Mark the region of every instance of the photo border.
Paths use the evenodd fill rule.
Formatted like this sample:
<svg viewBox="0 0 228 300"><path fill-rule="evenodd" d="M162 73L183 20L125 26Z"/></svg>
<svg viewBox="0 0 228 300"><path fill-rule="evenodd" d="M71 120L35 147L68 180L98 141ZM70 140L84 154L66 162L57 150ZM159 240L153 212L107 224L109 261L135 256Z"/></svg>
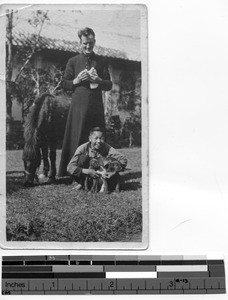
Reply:
<svg viewBox="0 0 228 300"><path fill-rule="evenodd" d="M141 111L142 115L141 121L142 129L142 147L141 149L142 163L141 167L142 171L142 223L143 227L142 234L142 242L46 242L40 241L36 242L28 241L12 242L6 241L6 144L5 140L6 130L6 126L5 122L6 118L6 109L5 105L1 105L1 123L0 136L1 140L0 147L1 154L0 158L1 166L4 166L0 169L1 179L1 226L0 237L1 247L5 249L54 249L59 250L63 249L86 250L90 250L94 249L105 250L113 249L120 250L146 250L149 244L149 159L149 138L148 101L148 39L147 35L148 29L148 17L147 8L145 4L66 4L33 4L32 6L19 4L4 4L0 6L0 28L6 28L6 18L3 17L5 9L30 9L34 10L43 9L69 10L78 7L80 5L80 10L91 9L111 9L120 9L121 7L124 9L140 9L141 17L141 80L142 84L141 89L142 101L141 99L142 109ZM0 38L1 36L0 50L3 54L0 60L0 92L4 100L6 92L5 87L5 31L1 29Z"/></svg>

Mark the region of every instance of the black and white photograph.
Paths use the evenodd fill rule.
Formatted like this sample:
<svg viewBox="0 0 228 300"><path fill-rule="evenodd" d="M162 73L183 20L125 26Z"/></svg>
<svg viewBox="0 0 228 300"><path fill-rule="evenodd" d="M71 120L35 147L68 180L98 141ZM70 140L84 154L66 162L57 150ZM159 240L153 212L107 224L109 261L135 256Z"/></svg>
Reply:
<svg viewBox="0 0 228 300"><path fill-rule="evenodd" d="M148 104L147 79L147 9L145 5L84 4L84 5L1 5L1 26L4 30L1 36L1 48L5 54L1 59L1 67L5 73L4 83L1 87L1 92L5 97L5 118L3 126L5 134L5 142L1 146L5 153L5 179L2 183L5 187L5 200L3 214L3 232L1 240L2 247L8 248L105 249L146 249L148 245Z"/></svg>
<svg viewBox="0 0 228 300"><path fill-rule="evenodd" d="M171 297L186 300L186 294L193 294L195 299L202 300L202 294L208 299L227 299L228 227L228 47L228 0L159 0L119 1L115 0L65 1L38 1L8 0L0 6L0 179L0 253L2 258L1 293L4 300L9 295L47 295L51 300L57 295L76 295L80 299L99 298L103 295L108 300L114 295L119 299L145 298L144 294L163 299Z"/></svg>

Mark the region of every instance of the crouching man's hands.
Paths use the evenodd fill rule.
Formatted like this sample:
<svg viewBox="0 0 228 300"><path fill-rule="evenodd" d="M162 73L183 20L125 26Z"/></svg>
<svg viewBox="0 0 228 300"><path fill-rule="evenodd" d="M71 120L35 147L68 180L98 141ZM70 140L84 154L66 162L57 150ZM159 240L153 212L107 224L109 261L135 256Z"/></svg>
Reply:
<svg viewBox="0 0 228 300"><path fill-rule="evenodd" d="M91 177L96 179L96 178L100 177L100 173L99 175L95 170L91 169L82 169L82 173L87 175Z"/></svg>
<svg viewBox="0 0 228 300"><path fill-rule="evenodd" d="M106 173L102 175L102 178L107 179L109 179L117 173L115 172L106 172Z"/></svg>
<svg viewBox="0 0 228 300"><path fill-rule="evenodd" d="M100 175L103 179L109 179L114 175L116 174L115 170L114 172L107 172L105 168L101 166L101 170L97 171L98 175L99 173Z"/></svg>

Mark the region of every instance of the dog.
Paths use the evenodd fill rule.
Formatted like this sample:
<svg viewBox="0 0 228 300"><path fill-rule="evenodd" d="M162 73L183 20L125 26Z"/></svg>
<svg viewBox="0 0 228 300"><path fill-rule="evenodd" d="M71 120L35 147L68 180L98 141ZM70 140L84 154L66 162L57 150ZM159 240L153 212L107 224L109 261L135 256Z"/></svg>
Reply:
<svg viewBox="0 0 228 300"><path fill-rule="evenodd" d="M103 185L101 189L103 191L106 193L110 192L111 191L120 192L121 188L121 178L119 172L123 171L122 170L122 167L120 163L115 158L111 157L107 157L104 161L103 164L104 162L105 173L103 177L102 175L103 181Z"/></svg>
<svg viewBox="0 0 228 300"><path fill-rule="evenodd" d="M92 181L92 186L90 190L90 177L88 176L85 177L84 187L86 191L90 191L89 190L94 193L97 193L98 191L98 186L99 184L98 179L93 178ZM101 161L95 158L90 158L89 165L89 169L92 169L96 171L100 170L101 172Z"/></svg>
<svg viewBox="0 0 228 300"><path fill-rule="evenodd" d="M103 158L103 162L101 159L91 158L89 164L89 168L94 169L99 175L100 173L100 178L97 179L93 178L92 181L92 186L90 190L91 192L96 193L100 192L107 193L112 192L110 191L120 192L121 188L121 178L119 172L123 170L121 165L115 158L111 157ZM84 186L86 191L89 191L89 180L88 176L86 176ZM99 182L101 185L100 191L99 188Z"/></svg>

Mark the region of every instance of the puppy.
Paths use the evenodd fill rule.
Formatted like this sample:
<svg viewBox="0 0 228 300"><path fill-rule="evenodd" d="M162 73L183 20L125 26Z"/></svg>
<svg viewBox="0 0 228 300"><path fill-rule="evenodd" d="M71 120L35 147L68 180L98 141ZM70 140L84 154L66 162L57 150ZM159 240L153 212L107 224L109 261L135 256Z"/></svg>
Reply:
<svg viewBox="0 0 228 300"><path fill-rule="evenodd" d="M120 192L120 186L121 180L119 172L122 171L122 167L120 163L115 159L112 157L107 157L104 161L104 168L105 170L103 174L102 175L103 184L101 188L101 192L107 193L112 191L119 192Z"/></svg>
<svg viewBox="0 0 228 300"><path fill-rule="evenodd" d="M86 191L92 190L90 191L97 194L99 187L98 189L99 181L98 183L99 178L97 179L93 178L92 181L92 186L90 190L89 186L90 188L89 176L86 176L85 178L84 187ZM89 162L89 169L92 169L96 171L100 170L101 172L101 161L97 160L99 159L91 158Z"/></svg>
<svg viewBox="0 0 228 300"><path fill-rule="evenodd" d="M92 183L91 192L95 193L99 192L99 183L102 182L100 192L107 193L111 192L112 191L120 192L120 176L119 172L123 169L120 163L115 159L111 157L107 157L102 161L99 159L91 158L89 164L89 168L94 169L101 177L97 179L92 179ZM90 177L86 176L84 186L86 191L89 191L89 178Z"/></svg>

